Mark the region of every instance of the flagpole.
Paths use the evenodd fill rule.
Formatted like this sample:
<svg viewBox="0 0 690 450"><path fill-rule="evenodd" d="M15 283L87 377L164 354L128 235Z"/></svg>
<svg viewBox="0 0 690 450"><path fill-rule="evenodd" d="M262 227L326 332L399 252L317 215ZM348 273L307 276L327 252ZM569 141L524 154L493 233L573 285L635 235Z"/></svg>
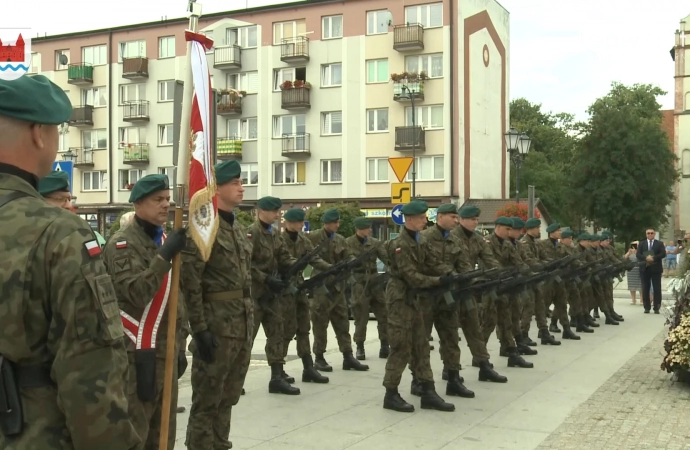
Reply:
<svg viewBox="0 0 690 450"><path fill-rule="evenodd" d="M168 321L164 381L159 442L159 450L168 450L168 441L171 413L176 414L176 411L171 411L172 397L172 389L174 366L178 361L175 352L177 324L177 311L181 262L181 256L179 252L172 260L172 272L171 289L168 302ZM178 159L177 163L174 229L182 228L186 189L188 181L190 150L190 121L194 90L191 64L192 42L187 41L187 64L184 72ZM201 5L195 3L195 0L190 0L188 4L189 24L189 30L196 33L198 28L198 20L201 14Z"/></svg>

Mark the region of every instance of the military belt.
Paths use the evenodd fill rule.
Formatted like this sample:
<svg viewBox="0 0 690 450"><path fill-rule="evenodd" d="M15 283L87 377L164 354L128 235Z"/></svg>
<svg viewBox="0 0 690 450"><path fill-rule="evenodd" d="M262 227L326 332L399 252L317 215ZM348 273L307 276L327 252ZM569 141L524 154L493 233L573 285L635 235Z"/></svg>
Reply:
<svg viewBox="0 0 690 450"><path fill-rule="evenodd" d="M56 386L50 375L50 366L46 365L32 365L30 366L15 366L15 372L17 377L19 388L32 388L50 386Z"/></svg>
<svg viewBox="0 0 690 450"><path fill-rule="evenodd" d="M204 295L204 299L211 302L219 301L234 300L242 299L250 297L250 289L246 288L245 289L241 289L211 293L207 293Z"/></svg>

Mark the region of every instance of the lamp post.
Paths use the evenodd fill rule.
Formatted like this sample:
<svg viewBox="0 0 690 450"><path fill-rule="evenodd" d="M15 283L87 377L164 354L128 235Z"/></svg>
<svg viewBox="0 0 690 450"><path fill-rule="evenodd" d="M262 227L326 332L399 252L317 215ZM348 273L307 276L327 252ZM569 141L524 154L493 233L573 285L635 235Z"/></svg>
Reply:
<svg viewBox="0 0 690 450"><path fill-rule="evenodd" d="M507 150L516 169L516 203L520 203L519 181L520 169L528 152L529 152L531 144L531 138L523 132L519 132L516 128L511 127L509 131L504 136Z"/></svg>
<svg viewBox="0 0 690 450"><path fill-rule="evenodd" d="M68 149L68 151L63 154L62 157L64 161L69 162L75 163L77 159L77 155L71 150L73 149Z"/></svg>
<svg viewBox="0 0 690 450"><path fill-rule="evenodd" d="M416 127L416 115L414 101L414 94L417 92L413 89L411 89L405 84L401 83L401 91L403 92L407 91L407 95L402 98L409 97L411 104L412 133L412 155L413 159L412 168L412 199L416 198L416 142L417 138Z"/></svg>

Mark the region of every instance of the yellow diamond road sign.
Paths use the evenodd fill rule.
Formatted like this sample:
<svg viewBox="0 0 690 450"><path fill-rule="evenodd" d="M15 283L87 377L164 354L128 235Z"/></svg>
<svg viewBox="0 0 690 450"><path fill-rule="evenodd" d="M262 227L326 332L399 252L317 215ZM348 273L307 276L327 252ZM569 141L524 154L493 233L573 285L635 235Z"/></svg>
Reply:
<svg viewBox="0 0 690 450"><path fill-rule="evenodd" d="M410 203L411 199L411 183L391 183L391 204L405 204Z"/></svg>

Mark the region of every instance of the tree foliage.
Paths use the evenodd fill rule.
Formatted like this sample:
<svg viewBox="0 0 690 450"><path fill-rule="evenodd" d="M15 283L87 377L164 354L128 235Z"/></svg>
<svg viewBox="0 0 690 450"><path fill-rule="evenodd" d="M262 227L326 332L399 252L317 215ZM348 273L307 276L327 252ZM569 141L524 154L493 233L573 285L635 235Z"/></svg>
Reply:
<svg viewBox="0 0 690 450"><path fill-rule="evenodd" d="M673 187L678 175L675 167L676 159L668 136L662 128L662 115L656 98L666 93L658 87L647 84L624 85L613 82L611 90L607 95L595 101L588 110L591 120L584 126L581 144L576 151L571 172L572 193L585 217L593 222L595 226L609 229L628 242L637 236L643 235L645 227L658 227L668 222L667 207L673 199Z"/></svg>
<svg viewBox="0 0 690 450"><path fill-rule="evenodd" d="M238 222L242 225L246 227L250 226L254 221L254 219L251 214L238 208L234 210L235 214L235 217Z"/></svg>
<svg viewBox="0 0 690 450"><path fill-rule="evenodd" d="M323 226L321 218L325 211L329 209L334 208L338 210L340 214L340 225L338 233L345 237L349 237L355 233L355 228L353 222L356 217L363 216L358 203L344 203L329 204L324 204L318 207L310 208L307 212L305 221L309 221L310 229L313 230L317 230Z"/></svg>
<svg viewBox="0 0 690 450"><path fill-rule="evenodd" d="M122 217L127 213L134 211L134 210L130 208L128 209L123 209L112 224L109 230L109 236L111 236L115 234L120 228L120 222Z"/></svg>

